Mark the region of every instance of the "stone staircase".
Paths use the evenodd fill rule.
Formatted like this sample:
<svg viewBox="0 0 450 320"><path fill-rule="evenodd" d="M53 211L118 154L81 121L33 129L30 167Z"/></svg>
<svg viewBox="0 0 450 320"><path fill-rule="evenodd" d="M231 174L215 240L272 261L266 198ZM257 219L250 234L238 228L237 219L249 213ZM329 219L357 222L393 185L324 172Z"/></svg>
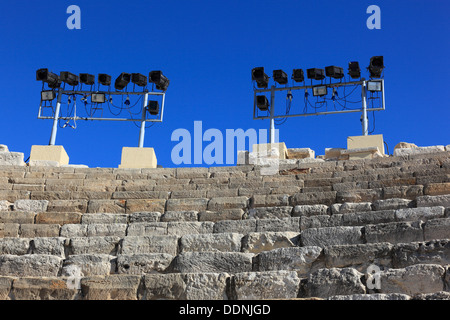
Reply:
<svg viewBox="0 0 450 320"><path fill-rule="evenodd" d="M232 167L133 169L19 166L0 166L0 299L60 299L64 300L81 299L185 299L192 300L322 298L336 300L369 300L450 299L450 151L365 160L281 163L277 175L261 175L261 167L250 165Z"/></svg>

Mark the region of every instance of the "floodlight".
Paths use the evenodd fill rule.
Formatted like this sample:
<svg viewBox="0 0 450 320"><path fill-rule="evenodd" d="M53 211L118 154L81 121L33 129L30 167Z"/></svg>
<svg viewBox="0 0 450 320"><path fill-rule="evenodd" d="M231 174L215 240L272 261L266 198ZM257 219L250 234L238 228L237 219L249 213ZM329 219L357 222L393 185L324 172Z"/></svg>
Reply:
<svg viewBox="0 0 450 320"><path fill-rule="evenodd" d="M147 85L147 77L139 73L132 73L131 80L131 82L139 86L144 87Z"/></svg>
<svg viewBox="0 0 450 320"><path fill-rule="evenodd" d="M91 98L91 102L94 103L105 103L106 99L105 94L103 93L92 93Z"/></svg>
<svg viewBox="0 0 450 320"><path fill-rule="evenodd" d="M361 76L361 71L359 65L360 64L356 61L352 61L354 62L349 62L348 70L348 74L349 74L351 78L356 79L360 78Z"/></svg>
<svg viewBox="0 0 450 320"><path fill-rule="evenodd" d="M323 96L327 94L327 87L325 86L316 86L314 87L313 88L313 96Z"/></svg>
<svg viewBox="0 0 450 320"><path fill-rule="evenodd" d="M122 72L119 76L115 81L115 86L116 90L121 90L125 88L127 86L131 79L131 75L128 73Z"/></svg>
<svg viewBox="0 0 450 320"><path fill-rule="evenodd" d="M262 88L267 88L269 79L268 75L264 73L264 67L257 67L252 69L252 80L256 81L257 85L257 87Z"/></svg>
<svg viewBox="0 0 450 320"><path fill-rule="evenodd" d="M383 70L384 68L383 56L372 56L370 60L370 64L368 68L369 71L372 78L380 78Z"/></svg>
<svg viewBox="0 0 450 320"><path fill-rule="evenodd" d="M335 79L340 79L344 77L343 67L331 66L329 66L325 68L326 76L331 77Z"/></svg>
<svg viewBox="0 0 450 320"><path fill-rule="evenodd" d="M55 99L56 97L56 95L54 91L52 90L41 91L41 100L44 101L50 101Z"/></svg>
<svg viewBox="0 0 450 320"><path fill-rule="evenodd" d="M51 72L46 68L41 68L36 71L36 80L46 82L50 88L56 88L60 86L61 85L61 81L58 75L55 74Z"/></svg>
<svg viewBox="0 0 450 320"><path fill-rule="evenodd" d="M292 79L296 82L303 82L304 80L304 73L302 69L294 69L293 72Z"/></svg>
<svg viewBox="0 0 450 320"><path fill-rule="evenodd" d="M157 101L150 100L147 107L147 111L152 115L157 115L159 112L159 102Z"/></svg>
<svg viewBox="0 0 450 320"><path fill-rule="evenodd" d="M382 85L380 81L368 81L367 84L367 90L371 92L381 92L382 90Z"/></svg>
<svg viewBox="0 0 450 320"><path fill-rule="evenodd" d="M282 70L274 70L273 73L273 77L274 81L280 84L286 84L288 83L287 74Z"/></svg>
<svg viewBox="0 0 450 320"><path fill-rule="evenodd" d="M95 82L95 76L91 74L85 73L81 73L80 76L80 82L87 85L93 85Z"/></svg>
<svg viewBox="0 0 450 320"><path fill-rule="evenodd" d="M107 74L98 74L98 82L103 85L106 86L110 86L111 84L111 76Z"/></svg>
<svg viewBox="0 0 450 320"><path fill-rule="evenodd" d="M311 69L307 69L307 78L310 79L319 80L323 80L325 77L324 73L324 69L314 68L309 68Z"/></svg>
<svg viewBox="0 0 450 320"><path fill-rule="evenodd" d="M258 96L256 96L256 104L258 108L262 111L267 111L269 106L269 102L266 96L262 95Z"/></svg>
<svg viewBox="0 0 450 320"><path fill-rule="evenodd" d="M169 79L162 74L162 71L151 71L149 74L149 82L154 83L155 83L157 89L164 91L166 91L169 85L170 81Z"/></svg>
<svg viewBox="0 0 450 320"><path fill-rule="evenodd" d="M76 86L79 84L79 80L78 76L74 74L67 71L65 71L60 73L61 80L66 83L72 86Z"/></svg>

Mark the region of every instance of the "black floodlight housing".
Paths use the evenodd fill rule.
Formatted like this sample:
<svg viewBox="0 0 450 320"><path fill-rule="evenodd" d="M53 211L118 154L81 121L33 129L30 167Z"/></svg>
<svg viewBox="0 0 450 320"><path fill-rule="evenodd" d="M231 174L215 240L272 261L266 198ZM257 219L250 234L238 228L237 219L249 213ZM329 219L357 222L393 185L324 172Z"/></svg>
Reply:
<svg viewBox="0 0 450 320"><path fill-rule="evenodd" d="M262 111L267 111L269 107L269 102L266 96L262 95L258 96L256 96L256 104L258 108Z"/></svg>
<svg viewBox="0 0 450 320"><path fill-rule="evenodd" d="M162 71L151 71L149 74L149 82L154 83L155 83L157 89L159 90L166 91L169 85L170 81L169 79L162 74Z"/></svg>
<svg viewBox="0 0 450 320"><path fill-rule="evenodd" d="M308 79L319 80L323 80L325 77L324 73L324 69L314 68L309 68L311 69L307 69L307 77Z"/></svg>
<svg viewBox="0 0 450 320"><path fill-rule="evenodd" d="M123 72L119 76L115 81L115 89L117 90L121 90L125 88L127 86L131 79L131 74Z"/></svg>
<svg viewBox="0 0 450 320"><path fill-rule="evenodd" d="M370 64L368 68L370 75L371 78L380 78L383 70L384 68L384 61L383 56L372 56L370 60Z"/></svg>
<svg viewBox="0 0 450 320"><path fill-rule="evenodd" d="M62 72L61 71L60 76L61 80L69 85L73 86L77 86L79 83L79 77L76 75L70 72L66 71Z"/></svg>
<svg viewBox="0 0 450 320"><path fill-rule="evenodd" d="M106 97L104 93L92 93L91 98L91 102L94 103L105 103L106 99Z"/></svg>
<svg viewBox="0 0 450 320"><path fill-rule="evenodd" d="M41 100L44 101L50 101L55 99L56 97L56 93L52 90L46 90L41 92Z"/></svg>
<svg viewBox="0 0 450 320"><path fill-rule="evenodd" d="M147 107L147 111L152 115L158 115L159 111L159 102L157 101L150 100Z"/></svg>
<svg viewBox="0 0 450 320"><path fill-rule="evenodd" d="M139 86L144 87L147 85L147 77L139 73L132 73L131 80L131 82Z"/></svg>
<svg viewBox="0 0 450 320"><path fill-rule="evenodd" d="M329 66L325 68L325 72L327 77L331 77L335 79L342 79L344 76L344 72L342 67L334 66Z"/></svg>
<svg viewBox="0 0 450 320"><path fill-rule="evenodd" d="M95 76L91 74L85 73L81 73L80 76L80 82L87 85L93 85L95 82Z"/></svg>
<svg viewBox="0 0 450 320"><path fill-rule="evenodd" d="M322 96L327 95L327 87L325 86L316 86L314 87L313 88L313 96Z"/></svg>
<svg viewBox="0 0 450 320"><path fill-rule="evenodd" d="M269 78L267 74L265 74L264 69L264 67L257 67L252 69L252 80L257 82L257 87L262 88L267 88L268 86Z"/></svg>
<svg viewBox="0 0 450 320"><path fill-rule="evenodd" d="M36 80L46 82L50 88L56 88L60 87L61 83L59 76L54 73L50 72L47 68L41 68L36 71Z"/></svg>
<svg viewBox="0 0 450 320"><path fill-rule="evenodd" d="M361 72L359 64L359 62L355 61L351 62L349 62L348 69L348 74L351 78L356 79L360 78L361 76Z"/></svg>
<svg viewBox="0 0 450 320"><path fill-rule="evenodd" d="M286 73L282 70L274 70L273 73L273 77L274 81L280 84L287 84L288 82L288 78Z"/></svg>
<svg viewBox="0 0 450 320"><path fill-rule="evenodd" d="M379 81L367 81L367 90L371 92L381 92L382 90L382 83Z"/></svg>
<svg viewBox="0 0 450 320"><path fill-rule="evenodd" d="M106 86L110 86L111 84L111 76L107 74L98 74L98 82L103 85Z"/></svg>
<svg viewBox="0 0 450 320"><path fill-rule="evenodd" d="M301 69L295 69L293 70L292 79L296 82L303 82L304 80L304 71Z"/></svg>

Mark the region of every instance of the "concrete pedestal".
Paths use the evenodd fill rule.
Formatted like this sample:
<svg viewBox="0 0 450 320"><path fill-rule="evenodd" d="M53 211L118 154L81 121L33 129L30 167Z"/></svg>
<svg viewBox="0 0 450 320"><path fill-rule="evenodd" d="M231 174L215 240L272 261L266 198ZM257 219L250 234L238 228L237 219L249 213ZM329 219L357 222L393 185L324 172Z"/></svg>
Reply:
<svg viewBox="0 0 450 320"><path fill-rule="evenodd" d="M51 145L33 145L31 149L30 158L30 163L37 162L56 162L60 165L69 165L69 157L65 150L63 146Z"/></svg>
<svg viewBox="0 0 450 320"><path fill-rule="evenodd" d="M121 163L118 168L157 168L157 160L155 152L153 148L124 147L122 150Z"/></svg>

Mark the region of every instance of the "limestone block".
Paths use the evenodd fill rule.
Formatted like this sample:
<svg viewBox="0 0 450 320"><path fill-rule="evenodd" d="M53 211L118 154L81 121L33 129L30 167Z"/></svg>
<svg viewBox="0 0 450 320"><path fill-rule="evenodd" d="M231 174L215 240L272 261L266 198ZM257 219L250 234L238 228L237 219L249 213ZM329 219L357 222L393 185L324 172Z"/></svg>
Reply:
<svg viewBox="0 0 450 320"><path fill-rule="evenodd" d="M183 236L189 234L200 234L213 233L214 223L206 221L204 222L195 222L188 221L184 222L167 222L167 234L170 235Z"/></svg>
<svg viewBox="0 0 450 320"><path fill-rule="evenodd" d="M8 146L3 144L0 144L0 152L9 152Z"/></svg>
<svg viewBox="0 0 450 320"><path fill-rule="evenodd" d="M396 221L395 214L395 210L384 210L382 211L369 212L355 213L348 213L342 215L342 225L347 226L363 226L369 224L391 223Z"/></svg>
<svg viewBox="0 0 450 320"><path fill-rule="evenodd" d="M36 216L35 223L38 224L57 224L61 225L70 224L76 224L80 223L82 218L82 214L77 212L41 212L43 213L38 213Z"/></svg>
<svg viewBox="0 0 450 320"><path fill-rule="evenodd" d="M224 220L216 222L213 227L213 232L216 233L231 233L235 232L237 233L246 234L250 232L256 232L257 228L257 220L253 219L249 220Z"/></svg>
<svg viewBox="0 0 450 320"><path fill-rule="evenodd" d="M325 159L330 160L336 160L340 157L341 153L341 151L346 150L343 148L325 148Z"/></svg>
<svg viewBox="0 0 450 320"><path fill-rule="evenodd" d="M169 268L171 272L186 273L216 273L227 272L231 273L248 272L252 270L252 259L254 255L250 253L226 252L186 252L176 256L170 268Z"/></svg>
<svg viewBox="0 0 450 320"><path fill-rule="evenodd" d="M399 209L395 211L395 217L397 221L414 221L419 220L426 221L431 219L440 218L444 218L445 207L438 206L436 207L423 207L415 208Z"/></svg>
<svg viewBox="0 0 450 320"><path fill-rule="evenodd" d="M62 270L62 276L70 276L71 274L70 269L74 267L78 268L84 276L101 275L107 275L111 273L114 273L116 264L115 257L109 255L103 254L84 254L80 255L72 255L65 259Z"/></svg>
<svg viewBox="0 0 450 320"><path fill-rule="evenodd" d="M361 148L354 148L341 151L340 161L341 160L351 160L370 159L382 157L383 157L383 155L378 147L365 147Z"/></svg>
<svg viewBox="0 0 450 320"><path fill-rule="evenodd" d="M0 200L0 211L9 211L11 209L12 205L9 201L5 200Z"/></svg>
<svg viewBox="0 0 450 320"><path fill-rule="evenodd" d="M30 197L31 192L30 191L20 190L0 190L0 199L2 200L6 200L10 202L14 202L19 199L29 199Z"/></svg>
<svg viewBox="0 0 450 320"><path fill-rule="evenodd" d="M10 300L9 295L12 285L14 278L10 277L6 277L0 276L0 300Z"/></svg>
<svg viewBox="0 0 450 320"><path fill-rule="evenodd" d="M298 217L307 216L305 217L320 215L327 215L328 213L328 206L324 205L296 205L293 210L293 215L294 217Z"/></svg>
<svg viewBox="0 0 450 320"><path fill-rule="evenodd" d="M179 243L179 247L180 253L187 252L241 252L241 241L244 235L236 233L217 233L215 234L209 233L207 234L189 234L182 236Z"/></svg>
<svg viewBox="0 0 450 320"><path fill-rule="evenodd" d="M103 254L116 255L119 242L122 239L119 237L113 237L109 236L107 237L76 237L70 238L69 247L69 252L74 255L81 254Z"/></svg>
<svg viewBox="0 0 450 320"><path fill-rule="evenodd" d="M302 246L317 246L324 247L332 245L340 245L363 244L363 239L361 229L361 227L343 226L339 227L313 228L304 230L301 233L301 240Z"/></svg>
<svg viewBox="0 0 450 320"><path fill-rule="evenodd" d="M438 292L444 290L444 281L443 281L445 270L442 266L430 264L419 264L400 269L388 269L390 270L380 272L381 292L384 293L400 293L412 296L417 294L432 293Z"/></svg>
<svg viewBox="0 0 450 320"><path fill-rule="evenodd" d="M290 206L289 199L290 199L288 194L272 194L270 195L255 195L250 199L249 204L251 208L262 207Z"/></svg>
<svg viewBox="0 0 450 320"><path fill-rule="evenodd" d="M119 274L133 274L137 275L153 273L163 273L169 266L174 257L175 256L165 253L135 253L133 254L119 254L117 258L117 269Z"/></svg>
<svg viewBox="0 0 450 320"><path fill-rule="evenodd" d="M311 158L315 158L315 151L309 148L291 148L287 149L287 159L298 159Z"/></svg>
<svg viewBox="0 0 450 320"><path fill-rule="evenodd" d="M247 151L242 151L238 150L237 153L237 165L248 165L250 163L249 160L249 152Z"/></svg>
<svg viewBox="0 0 450 320"><path fill-rule="evenodd" d="M60 165L58 161L44 160L29 160L29 162L28 162L30 167L59 167Z"/></svg>
<svg viewBox="0 0 450 320"><path fill-rule="evenodd" d="M119 275L110 275L85 277L81 279L81 288L83 296L87 300L138 300L138 290L141 279L141 275L125 275L121 274Z"/></svg>
<svg viewBox="0 0 450 320"><path fill-rule="evenodd" d="M347 191L339 191L335 192L336 196L336 201L341 203L348 202L372 202L376 200L383 199L384 190L381 188L374 189L355 190Z"/></svg>
<svg viewBox="0 0 450 320"><path fill-rule="evenodd" d="M379 134L381 135L353 136L349 136L347 139L347 149L355 149L373 147L379 148L378 149L381 154L385 154L384 147L383 135Z"/></svg>
<svg viewBox="0 0 450 320"><path fill-rule="evenodd" d="M87 207L87 211L84 212L93 213L125 213L126 200L90 200Z"/></svg>
<svg viewBox="0 0 450 320"><path fill-rule="evenodd" d="M398 143L394 148L395 151L395 149L410 148L417 148L418 146L412 143L402 142Z"/></svg>
<svg viewBox="0 0 450 320"><path fill-rule="evenodd" d="M260 207L252 209L249 210L249 213L248 218L253 219L274 219L278 218L278 219L291 217L291 214L293 207L289 206L281 206L277 207Z"/></svg>
<svg viewBox="0 0 450 320"><path fill-rule="evenodd" d="M243 217L245 212L241 209L227 209L225 210L220 210L219 212L213 211L202 211L198 213L198 220L201 221L210 221L215 222L223 220L241 220Z"/></svg>
<svg viewBox="0 0 450 320"><path fill-rule="evenodd" d="M444 152L446 148L442 145L438 145L436 146L419 147L411 148L400 148L394 149L394 156L403 156L414 155L432 153L440 152Z"/></svg>
<svg viewBox="0 0 450 320"><path fill-rule="evenodd" d="M242 209L247 207L248 205L248 198L244 196L241 196L237 197L229 197L213 198L209 201L207 206L207 210L214 211L218 211L228 209Z"/></svg>
<svg viewBox="0 0 450 320"><path fill-rule="evenodd" d="M429 220L425 223L424 228L424 240L426 241L436 239L450 239L450 218L447 218L443 219L437 219Z"/></svg>
<svg viewBox="0 0 450 320"><path fill-rule="evenodd" d="M24 255L28 253L29 252L30 244L30 239L20 238L0 238L0 255L8 254L11 255Z"/></svg>
<svg viewBox="0 0 450 320"><path fill-rule="evenodd" d="M68 239L61 237L44 237L40 238L34 238L31 243L31 249L33 254L37 254L52 255L57 256L63 258L66 256L65 252L68 245Z"/></svg>
<svg viewBox="0 0 450 320"><path fill-rule="evenodd" d="M48 212L71 212L86 213L87 211L88 205L88 201L86 200L50 200L47 209Z"/></svg>
<svg viewBox="0 0 450 320"><path fill-rule="evenodd" d="M19 233L19 226L21 226L17 223L2 223L0 220L0 238L13 237L18 237Z"/></svg>
<svg viewBox="0 0 450 320"><path fill-rule="evenodd" d="M286 232L290 231L298 233L300 232L300 217L292 217L294 218L268 219L258 219L256 225L256 232L282 232L286 231Z"/></svg>
<svg viewBox="0 0 450 320"><path fill-rule="evenodd" d="M26 238L43 237L58 237L60 232L60 225L58 224L23 224L21 225L20 226L20 237Z"/></svg>
<svg viewBox="0 0 450 320"><path fill-rule="evenodd" d="M304 230L312 228L335 227L339 226L343 226L343 215L339 214L334 214L336 215L318 215L309 217L305 216L300 217L300 230Z"/></svg>
<svg viewBox="0 0 450 320"><path fill-rule="evenodd" d="M121 247L121 254L148 253L166 253L174 256L177 255L178 247L178 241L179 237L171 235L165 235L163 236L155 235L153 236L128 236L123 239Z"/></svg>
<svg viewBox="0 0 450 320"><path fill-rule="evenodd" d="M168 299L185 300L227 300L227 280L229 279L229 275L225 273L190 273L186 274L145 274L145 284L146 290L145 299L150 300Z"/></svg>
<svg viewBox="0 0 450 320"><path fill-rule="evenodd" d="M371 211L372 207L370 202L363 202L357 203L345 202L342 204L334 204L330 206L332 215L333 214L340 214L351 213L362 212Z"/></svg>
<svg viewBox="0 0 450 320"><path fill-rule="evenodd" d="M314 193L313 192L307 193L297 193L293 195L290 199L290 206L303 205L317 205L315 204L331 205L336 202L336 198L337 194L336 191L328 191L330 192Z"/></svg>
<svg viewBox="0 0 450 320"><path fill-rule="evenodd" d="M322 251L322 248L315 246L308 246L302 247L279 248L268 251L262 251L254 258L255 271L274 271L281 270L296 271L301 276L306 276L311 270L312 265L319 257Z"/></svg>
<svg viewBox="0 0 450 320"><path fill-rule="evenodd" d="M116 223L118 224L66 224L61 227L60 235L63 237L103 237L110 236L125 237L127 228L127 224L122 224Z"/></svg>
<svg viewBox="0 0 450 320"><path fill-rule="evenodd" d="M56 161L60 165L65 165L69 164L69 157L66 152L63 146L51 145L33 145L31 148L30 161L42 160L47 161Z"/></svg>
<svg viewBox="0 0 450 320"><path fill-rule="evenodd" d="M310 274L307 281L305 289L305 295L308 297L314 297L327 298L333 296L340 295L363 294L367 293L365 287L361 281L363 274L352 268L331 268L329 269L320 269Z"/></svg>
<svg viewBox="0 0 450 320"><path fill-rule="evenodd" d="M167 200L166 209L168 211L200 211L207 210L209 199L205 198L194 198L192 199L169 199Z"/></svg>
<svg viewBox="0 0 450 320"><path fill-rule="evenodd" d="M100 213L86 213L82 215L81 219L81 223L84 224L114 224L112 223L126 224L128 221L128 215L124 214L101 213Z"/></svg>
<svg viewBox="0 0 450 320"><path fill-rule="evenodd" d="M422 221L417 221L415 222L398 222L388 223L373 225L365 225L365 236L367 243L389 242L393 244L400 243L412 242L417 241L423 241L423 236Z"/></svg>
<svg viewBox="0 0 450 320"><path fill-rule="evenodd" d="M204 178L209 178L209 172L208 168L176 168L176 178L179 179L185 179Z"/></svg>
<svg viewBox="0 0 450 320"><path fill-rule="evenodd" d="M9 223L28 224L33 224L34 222L35 217L35 213L27 211L7 211L3 212L0 212L0 223Z"/></svg>
<svg viewBox="0 0 450 320"><path fill-rule="evenodd" d="M167 223L165 222L138 222L130 224L129 225L127 229L127 236L141 236L162 235L166 235L168 234L167 229Z"/></svg>
<svg viewBox="0 0 450 320"><path fill-rule="evenodd" d="M30 200L20 199L22 200L17 200L14 202L13 209L19 211L31 211L37 213L41 212L45 212L47 210L48 202L47 200Z"/></svg>
<svg viewBox="0 0 450 320"><path fill-rule="evenodd" d="M440 292L424 294L419 294L414 296L413 299L414 300L450 300L450 292L442 291L440 291ZM449 152L450 150L450 149L448 150Z"/></svg>
<svg viewBox="0 0 450 320"><path fill-rule="evenodd" d="M394 268L403 268L411 265L420 264L437 264L443 266L450 264L450 240L446 239L447 240L433 240L425 242L402 243L394 246L393 253L393 262Z"/></svg>
<svg viewBox="0 0 450 320"><path fill-rule="evenodd" d="M350 267L355 269L364 274L370 265L374 264L381 268L388 268L392 267L392 252L394 248L394 245L387 243L377 243L373 244L342 245L329 246L324 248L324 252L325 264L327 268L341 268Z"/></svg>
<svg viewBox="0 0 450 320"><path fill-rule="evenodd" d="M380 200L375 200L372 204L373 210L386 210L395 209L393 210L399 209L410 208L413 206L414 202L411 200L407 199L395 198L390 198L392 199Z"/></svg>
<svg viewBox="0 0 450 320"><path fill-rule="evenodd" d="M162 216L160 212L150 211L145 211L141 212L133 212L129 214L128 213L129 219L129 223L133 223L152 222L158 222L161 220L161 216Z"/></svg>
<svg viewBox="0 0 450 320"><path fill-rule="evenodd" d="M30 278L20 278L14 279L11 295L17 300L78 300L78 289L68 286L68 278L54 277L48 277Z"/></svg>
<svg viewBox="0 0 450 320"><path fill-rule="evenodd" d="M272 153L275 156L279 159L287 159L287 150L286 146L284 142L280 142L282 143L276 143L256 144L252 145L252 152L250 153L250 157L252 153L258 153L263 156L265 157L269 156L270 157ZM250 163L252 163L251 160Z"/></svg>
<svg viewBox="0 0 450 320"><path fill-rule="evenodd" d="M62 258L56 256L50 255L28 254L19 256L6 254L0 256L0 274L5 276L32 277L55 277L57 276L62 263Z"/></svg>
<svg viewBox="0 0 450 320"><path fill-rule="evenodd" d="M450 194L446 195L442 195L432 196L427 195L417 197L416 201L417 203L417 207L441 206L446 207L450 207Z"/></svg>
<svg viewBox="0 0 450 320"><path fill-rule="evenodd" d="M236 273L231 279L231 285L232 299L239 300L249 300L272 299L282 298L287 299L292 299L297 297L300 280L295 271L288 271L283 270L279 271L256 272Z"/></svg>
<svg viewBox="0 0 450 320"><path fill-rule="evenodd" d="M130 169L133 168L157 168L157 160L155 152L153 148L124 147L122 148L121 163L118 168Z"/></svg>
<svg viewBox="0 0 450 320"><path fill-rule="evenodd" d="M161 221L165 222L182 221L198 221L198 211L166 211L161 217Z"/></svg>
<svg viewBox="0 0 450 320"><path fill-rule="evenodd" d="M24 154L19 152L0 152L0 166L25 166L24 158Z"/></svg>
<svg viewBox="0 0 450 320"><path fill-rule="evenodd" d="M450 194L450 182L445 182L443 183L431 183L427 184L424 188L424 194L427 195L433 196L440 195L446 195Z"/></svg>
<svg viewBox="0 0 450 320"><path fill-rule="evenodd" d="M299 233L293 232L258 232L256 233L250 233L245 236L242 240L242 251L244 252L257 253L265 251L268 251L279 248L292 247L298 246L299 242Z"/></svg>

